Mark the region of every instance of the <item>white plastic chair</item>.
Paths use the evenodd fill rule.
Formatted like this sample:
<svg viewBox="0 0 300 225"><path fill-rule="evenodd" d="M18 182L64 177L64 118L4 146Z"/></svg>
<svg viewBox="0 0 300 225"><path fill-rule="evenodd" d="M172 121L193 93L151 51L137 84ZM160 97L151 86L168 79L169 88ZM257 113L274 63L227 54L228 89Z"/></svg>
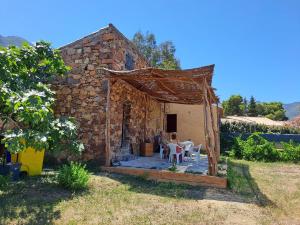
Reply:
<svg viewBox="0 0 300 225"><path fill-rule="evenodd" d="M195 147L192 146L189 151L189 154L191 158L194 154L195 158L195 161L198 162L200 161L200 154L202 146L202 144L199 145Z"/></svg>
<svg viewBox="0 0 300 225"><path fill-rule="evenodd" d="M183 158L182 151L179 153L176 152L176 148L179 147L182 149L180 150L183 150L179 145L171 143L169 144L168 145L168 146L170 150L169 158L169 162L172 162L173 160L173 156L176 155L176 160L177 164L179 164L179 160L180 154Z"/></svg>
<svg viewBox="0 0 300 225"><path fill-rule="evenodd" d="M160 158L163 159L164 155L164 149L162 144L160 144Z"/></svg>
<svg viewBox="0 0 300 225"><path fill-rule="evenodd" d="M194 147L194 143L191 141L186 141L179 143L184 146L184 152L187 152L188 157L191 157L190 152L190 150Z"/></svg>

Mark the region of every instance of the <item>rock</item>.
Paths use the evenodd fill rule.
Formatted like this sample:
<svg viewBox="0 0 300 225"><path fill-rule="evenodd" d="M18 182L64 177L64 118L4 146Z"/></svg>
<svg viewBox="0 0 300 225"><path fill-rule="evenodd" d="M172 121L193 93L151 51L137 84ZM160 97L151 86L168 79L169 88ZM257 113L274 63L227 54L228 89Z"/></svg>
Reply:
<svg viewBox="0 0 300 225"><path fill-rule="evenodd" d="M87 68L89 70L94 70L95 69L94 65L90 64L89 64Z"/></svg>
<svg viewBox="0 0 300 225"><path fill-rule="evenodd" d="M87 64L89 63L89 58L85 58L84 63Z"/></svg>
<svg viewBox="0 0 300 225"><path fill-rule="evenodd" d="M67 48L67 53L68 55L72 55L75 54L75 49L71 48L69 48L68 50Z"/></svg>
<svg viewBox="0 0 300 225"><path fill-rule="evenodd" d="M90 53L91 51L91 47L84 47L84 53Z"/></svg>
<svg viewBox="0 0 300 225"><path fill-rule="evenodd" d="M76 59L75 62L77 64L81 64L82 63L82 59Z"/></svg>

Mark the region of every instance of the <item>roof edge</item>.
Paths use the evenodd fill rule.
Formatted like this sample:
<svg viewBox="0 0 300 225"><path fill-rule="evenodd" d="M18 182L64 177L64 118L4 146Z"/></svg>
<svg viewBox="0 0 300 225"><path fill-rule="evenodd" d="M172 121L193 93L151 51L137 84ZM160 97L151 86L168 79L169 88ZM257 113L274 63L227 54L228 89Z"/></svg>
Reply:
<svg viewBox="0 0 300 225"><path fill-rule="evenodd" d="M103 27L96 31L82 37L73 41L62 46L58 47L58 49L62 49L69 46L81 41L86 38L91 37L91 36L101 32L102 31L109 28L110 27L110 23L108 26Z"/></svg>
<svg viewBox="0 0 300 225"><path fill-rule="evenodd" d="M64 45L57 48L61 50L62 49L68 47L77 43L81 41L86 38L91 37L93 35L95 35L106 29L111 28L127 42L137 53L147 64L149 67L149 64L147 60L144 55L140 52L134 43L130 40L121 32L111 23L108 24L108 25L96 31L82 37Z"/></svg>

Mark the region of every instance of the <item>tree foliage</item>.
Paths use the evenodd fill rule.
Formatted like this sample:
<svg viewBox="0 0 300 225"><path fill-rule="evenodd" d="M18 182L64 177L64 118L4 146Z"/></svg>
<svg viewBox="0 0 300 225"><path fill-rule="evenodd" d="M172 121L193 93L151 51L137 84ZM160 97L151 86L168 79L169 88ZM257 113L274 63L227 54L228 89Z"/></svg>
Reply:
<svg viewBox="0 0 300 225"><path fill-rule="evenodd" d="M224 111L224 113L226 116L233 115L241 116L244 115L245 107L244 103L244 99L239 95L233 95L227 100L222 102L222 106Z"/></svg>
<svg viewBox="0 0 300 225"><path fill-rule="evenodd" d="M263 116L273 120L282 121L287 120L287 118L285 114L285 111L281 102L265 102L257 103L254 97L252 95L249 102L249 104L246 98L243 99L242 96L238 95L232 95L229 99L222 102L222 106L224 111L224 115L227 116L235 116L233 115L242 116L248 116L252 117L259 116Z"/></svg>
<svg viewBox="0 0 300 225"><path fill-rule="evenodd" d="M248 115L251 116L255 117L258 116L256 101L254 97L252 96L251 96L248 107L246 108L248 108L247 112L248 110Z"/></svg>
<svg viewBox="0 0 300 225"><path fill-rule="evenodd" d="M272 102L266 103L262 102L264 103L260 103L256 106L258 107L258 111L260 114L261 115L265 116L270 119L275 120L287 120L287 118L285 114L285 109L284 111L283 104L280 102Z"/></svg>
<svg viewBox="0 0 300 225"><path fill-rule="evenodd" d="M50 88L50 82L58 76L64 76L68 70L63 61L58 51L51 48L49 43L41 41L32 46L25 44L20 48L12 46L5 48L0 48L0 119L2 122L1 133L4 137L3 141L6 147L10 152L15 153L19 152L30 146L38 150L44 149L53 151L66 150L79 153L83 150L83 145L77 139L77 127L73 118L65 118L67 117L56 118L52 108L55 100L54 93ZM6 127L9 123L9 128Z"/></svg>
<svg viewBox="0 0 300 225"><path fill-rule="evenodd" d="M160 68L165 69L180 69L180 62L175 56L176 49L172 41L167 41L163 42L158 45L156 41L155 35L152 33L147 32L146 34L140 33L142 32L137 32L134 36L132 41L137 47L140 52L141 52L152 67Z"/></svg>

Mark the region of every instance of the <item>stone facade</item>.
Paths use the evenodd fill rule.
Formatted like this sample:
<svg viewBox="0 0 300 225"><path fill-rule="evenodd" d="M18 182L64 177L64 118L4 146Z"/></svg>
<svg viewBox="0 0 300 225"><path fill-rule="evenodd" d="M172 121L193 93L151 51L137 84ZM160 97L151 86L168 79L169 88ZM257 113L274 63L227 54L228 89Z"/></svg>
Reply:
<svg viewBox="0 0 300 225"><path fill-rule="evenodd" d="M161 103L154 100L144 93L136 89L122 80L118 80L117 82L112 85L111 92L111 108L110 115L111 119L110 124L111 131L110 132L110 141L111 156L112 158L121 159L129 153L120 151L121 142L122 138L123 113L124 103L129 104L130 106L129 133L131 148L133 154L138 155L141 143L148 139L152 139L162 128L163 120L161 108Z"/></svg>
<svg viewBox="0 0 300 225"><path fill-rule="evenodd" d="M60 48L62 56L66 65L70 66L71 70L66 79L57 81L54 85L57 96L56 113L62 115L68 115L76 118L80 128L79 135L85 146L85 151L83 155L83 160L98 160L102 165L105 161L106 133L106 116L107 90L108 82L102 75L97 72L99 68L103 67L115 70L138 69L143 68L148 66L147 62L139 53L133 44L117 30L111 23L109 26L85 37ZM133 134L132 139L133 145L137 145L145 137L141 135L143 128L138 126L143 123L145 107L140 103L134 100L134 98L139 98L143 95L136 90L123 89L125 93L119 93L121 98L125 101L125 97L132 102L134 116L132 116L132 129L129 130ZM112 129L115 134L112 139L111 148L116 154L120 144L118 139L122 130L118 130L119 126L112 123ZM121 124L119 114L122 115L119 107L121 103L113 102L118 106L112 106L114 109L118 107L118 112L111 119ZM113 95L116 96L119 83L113 89Z"/></svg>
<svg viewBox="0 0 300 225"><path fill-rule="evenodd" d="M85 151L83 155L83 160L94 160L102 164L106 163L108 155L112 159L122 159L132 153L138 155L141 143L148 139L152 139L160 130L164 130L164 113L173 113L178 114L178 119L183 120L178 123L178 135L181 140L192 138L197 143L203 143L204 131L203 120L203 115L201 109L194 110L195 106L190 106L182 107L182 105L170 104L162 104L122 80L111 80L110 86L104 71L99 68L103 67L114 70L126 70L139 69L148 67L147 62L132 43L111 24L109 26L60 48L65 64L72 68L66 79L56 81L53 86L57 95L56 114L71 116L75 118L79 124L79 137L85 145ZM187 122L184 121L191 119L190 108L197 117ZM124 144L124 140L129 143L129 148ZM111 153L106 155L108 147ZM109 143L106 144L108 136L110 137ZM128 111L124 117L125 107ZM110 107L106 107L108 102L110 102ZM108 124L109 126L109 135L107 133ZM110 118L108 121L107 114ZM110 95L110 99L106 98Z"/></svg>

